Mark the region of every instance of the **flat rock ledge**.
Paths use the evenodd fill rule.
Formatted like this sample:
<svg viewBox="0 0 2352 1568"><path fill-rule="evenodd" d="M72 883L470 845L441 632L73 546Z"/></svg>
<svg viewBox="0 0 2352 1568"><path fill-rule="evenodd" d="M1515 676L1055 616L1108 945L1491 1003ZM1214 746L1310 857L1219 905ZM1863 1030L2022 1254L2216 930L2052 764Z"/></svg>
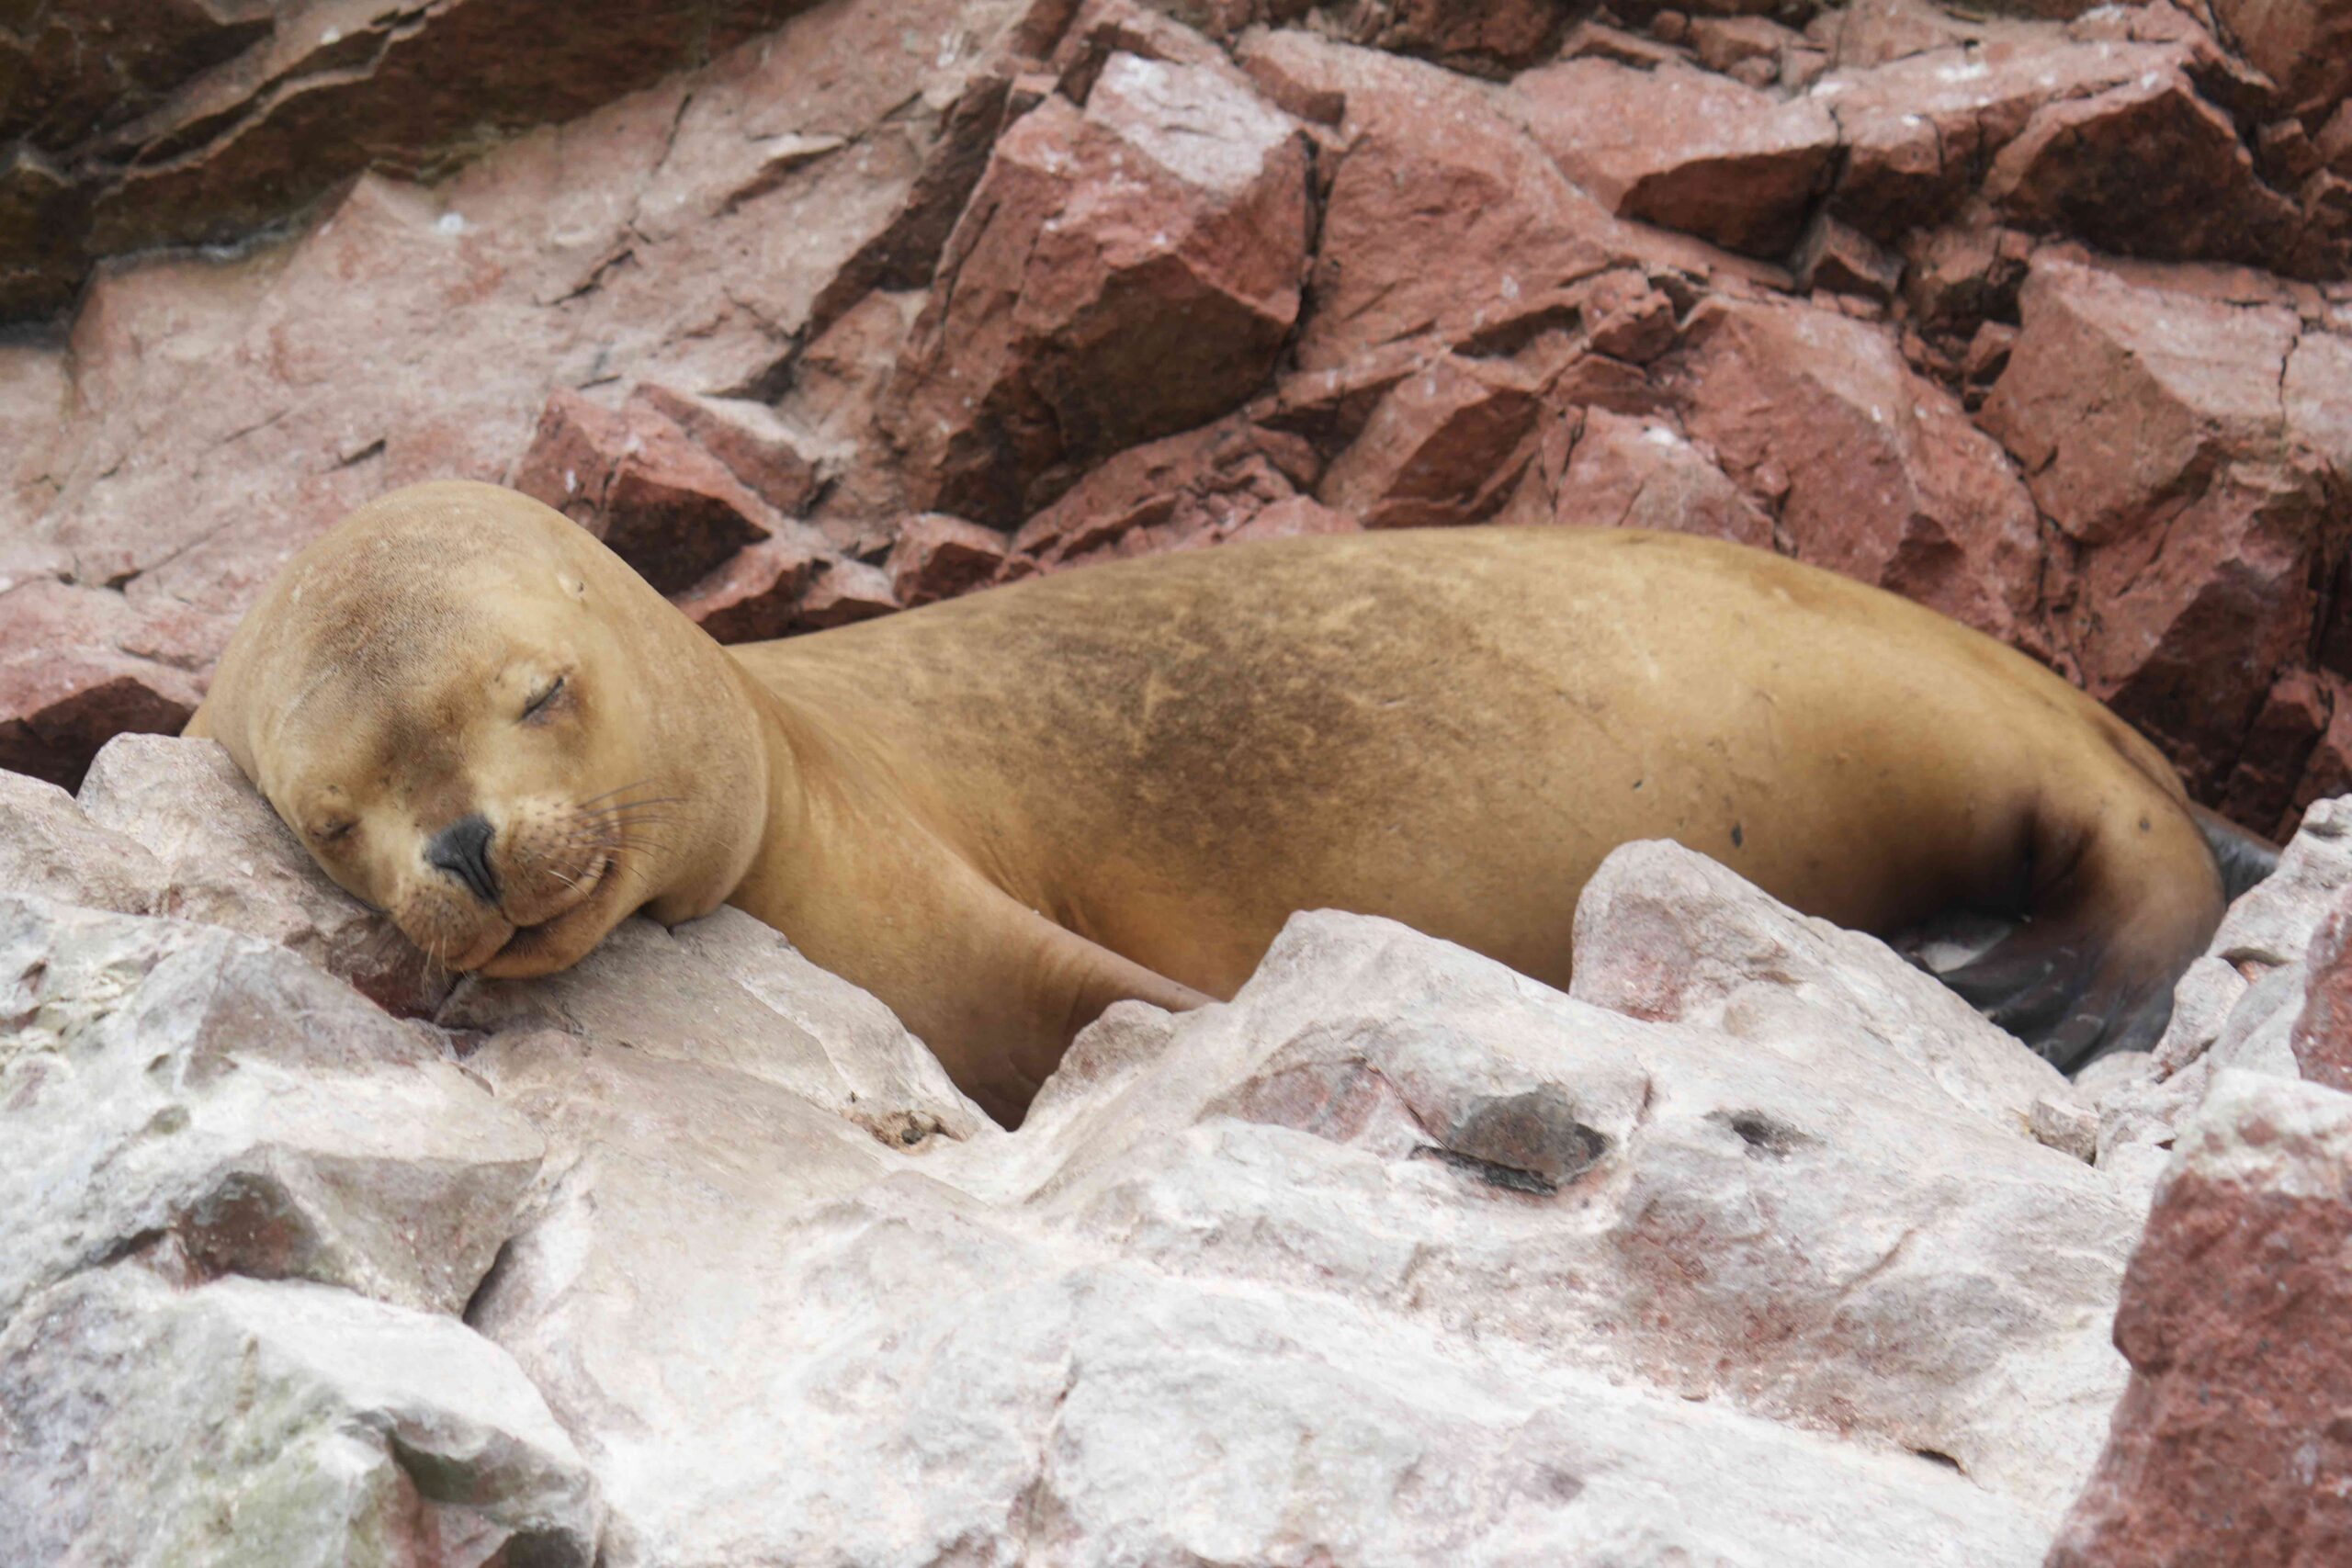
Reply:
<svg viewBox="0 0 2352 1568"><path fill-rule="evenodd" d="M1302 912L1233 1002L1179 1016L1122 1003L1080 1037L1018 1132L989 1122L886 1010L733 910L672 931L633 920L578 969L541 983L452 985L329 886L209 743L135 736L102 751L80 795L0 774L0 1562L146 1564L1300 1563L1990 1564L2335 1561L2345 1551L2352 1370L2334 1258L2352 1235L2352 1100L2313 1065L2348 1059L2336 1030L2352 804L2316 805L2278 876L2233 909L2159 1049L2064 1080L1885 945L1794 914L1705 858L1666 843L1628 844L1603 865L1578 909L1572 995L1381 919Z"/></svg>

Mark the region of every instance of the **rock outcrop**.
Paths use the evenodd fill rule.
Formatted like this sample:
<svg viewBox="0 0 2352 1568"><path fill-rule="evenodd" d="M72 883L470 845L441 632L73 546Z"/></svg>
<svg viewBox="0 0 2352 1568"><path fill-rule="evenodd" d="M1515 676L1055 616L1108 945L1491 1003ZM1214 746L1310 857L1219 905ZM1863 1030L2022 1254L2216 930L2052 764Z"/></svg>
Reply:
<svg viewBox="0 0 2352 1568"><path fill-rule="evenodd" d="M2320 805L2274 881L2242 902L2188 987L2176 1041L2070 1084L1882 943L1794 915L1705 858L1665 842L1627 845L1605 863L1578 909L1573 996L1378 919L1300 914L1232 1003L1179 1016L1122 1003L1081 1036L1016 1133L988 1122L885 1010L731 909L669 931L635 919L575 969L539 982L466 982L405 1021L351 987L331 889L254 795L224 789L215 744L128 736L101 753L79 803L24 780L0 839L0 1131L17 1156L0 1180L0 1551L29 1561L382 1562L1254 1561L2033 1564L2155 1561L2184 1540L2224 1555L2335 1540L2326 1492L2292 1483L2307 1453L2324 1482L2344 1371L2324 1263L2352 1213L2340 1181L2352 1095L2294 1078L2297 1055L2202 1039L2233 1012L2303 1013L2300 952L2352 878L2336 800ZM250 911L210 891L241 878L259 891Z"/></svg>
<svg viewBox="0 0 2352 1568"><path fill-rule="evenodd" d="M369 495L429 476L514 481L594 528L721 639L791 636L1090 560L1288 532L1485 521L1691 528L1793 554L1921 599L2075 675L2169 750L2201 798L2268 832L2352 782L2346 513L2352 496L2352 75L2332 65L2347 22L2330 3L1946 11L1928 0L1681 10L1632 3L1588 18L1549 0L1442 6L1342 1L940 0L653 6L564 13L447 0L397 14L338 0L172 6L134 28L109 0L62 0L0 43L13 151L0 183L0 314L49 323L0 345L0 765L73 787L110 735L180 726L235 619L286 554Z"/></svg>

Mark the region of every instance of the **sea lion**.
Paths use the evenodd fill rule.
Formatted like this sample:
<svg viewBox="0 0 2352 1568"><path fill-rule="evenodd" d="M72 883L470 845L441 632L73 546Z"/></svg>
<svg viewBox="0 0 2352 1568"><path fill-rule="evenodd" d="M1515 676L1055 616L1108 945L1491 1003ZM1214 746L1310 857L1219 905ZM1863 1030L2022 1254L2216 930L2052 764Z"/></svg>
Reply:
<svg viewBox="0 0 2352 1568"><path fill-rule="evenodd" d="M236 631L189 733L215 735L333 877L455 969L524 977L569 965L635 908L672 923L732 901L890 1005L984 1108L1014 1120L1077 1030L1122 997L1182 1009L1235 991L1293 910L1328 907L1386 915L1564 986L1578 891L1613 847L1668 837L1713 855L1797 909L1882 933L1960 908L2024 916L2016 933L1946 979L2062 1066L2155 1038L2175 981L2222 914L2225 882L2176 774L2154 748L2082 692L2004 646L1898 597L1759 550L1697 537L1618 530L1476 527L1265 541L1075 570L795 639L722 649L587 533L537 502L485 484L434 483L394 492L356 512L295 558Z"/></svg>

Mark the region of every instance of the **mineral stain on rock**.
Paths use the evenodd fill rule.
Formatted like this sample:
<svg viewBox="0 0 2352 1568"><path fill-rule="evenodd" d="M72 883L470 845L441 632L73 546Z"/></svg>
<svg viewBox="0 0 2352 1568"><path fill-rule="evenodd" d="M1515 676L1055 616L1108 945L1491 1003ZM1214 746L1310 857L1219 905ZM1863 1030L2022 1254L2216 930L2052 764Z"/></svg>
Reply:
<svg viewBox="0 0 2352 1568"><path fill-rule="evenodd" d="M1548 1085L1521 1094L1476 1100L1448 1130L1434 1152L1437 1156L1496 1187L1537 1195L1550 1196L1590 1169L1607 1155L1611 1144L1607 1135L1577 1120L1576 1104L1557 1088Z"/></svg>

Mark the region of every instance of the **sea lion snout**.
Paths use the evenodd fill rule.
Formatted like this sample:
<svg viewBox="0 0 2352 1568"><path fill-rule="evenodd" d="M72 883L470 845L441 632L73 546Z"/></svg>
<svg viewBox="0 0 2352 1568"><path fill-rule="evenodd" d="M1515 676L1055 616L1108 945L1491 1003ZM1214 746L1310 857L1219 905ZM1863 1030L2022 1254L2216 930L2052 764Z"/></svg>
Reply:
<svg viewBox="0 0 2352 1568"><path fill-rule="evenodd" d="M498 880L489 862L489 848L495 832L488 819L477 811L452 823L427 840L424 857L430 864L455 876L486 905L496 906L499 897Z"/></svg>

